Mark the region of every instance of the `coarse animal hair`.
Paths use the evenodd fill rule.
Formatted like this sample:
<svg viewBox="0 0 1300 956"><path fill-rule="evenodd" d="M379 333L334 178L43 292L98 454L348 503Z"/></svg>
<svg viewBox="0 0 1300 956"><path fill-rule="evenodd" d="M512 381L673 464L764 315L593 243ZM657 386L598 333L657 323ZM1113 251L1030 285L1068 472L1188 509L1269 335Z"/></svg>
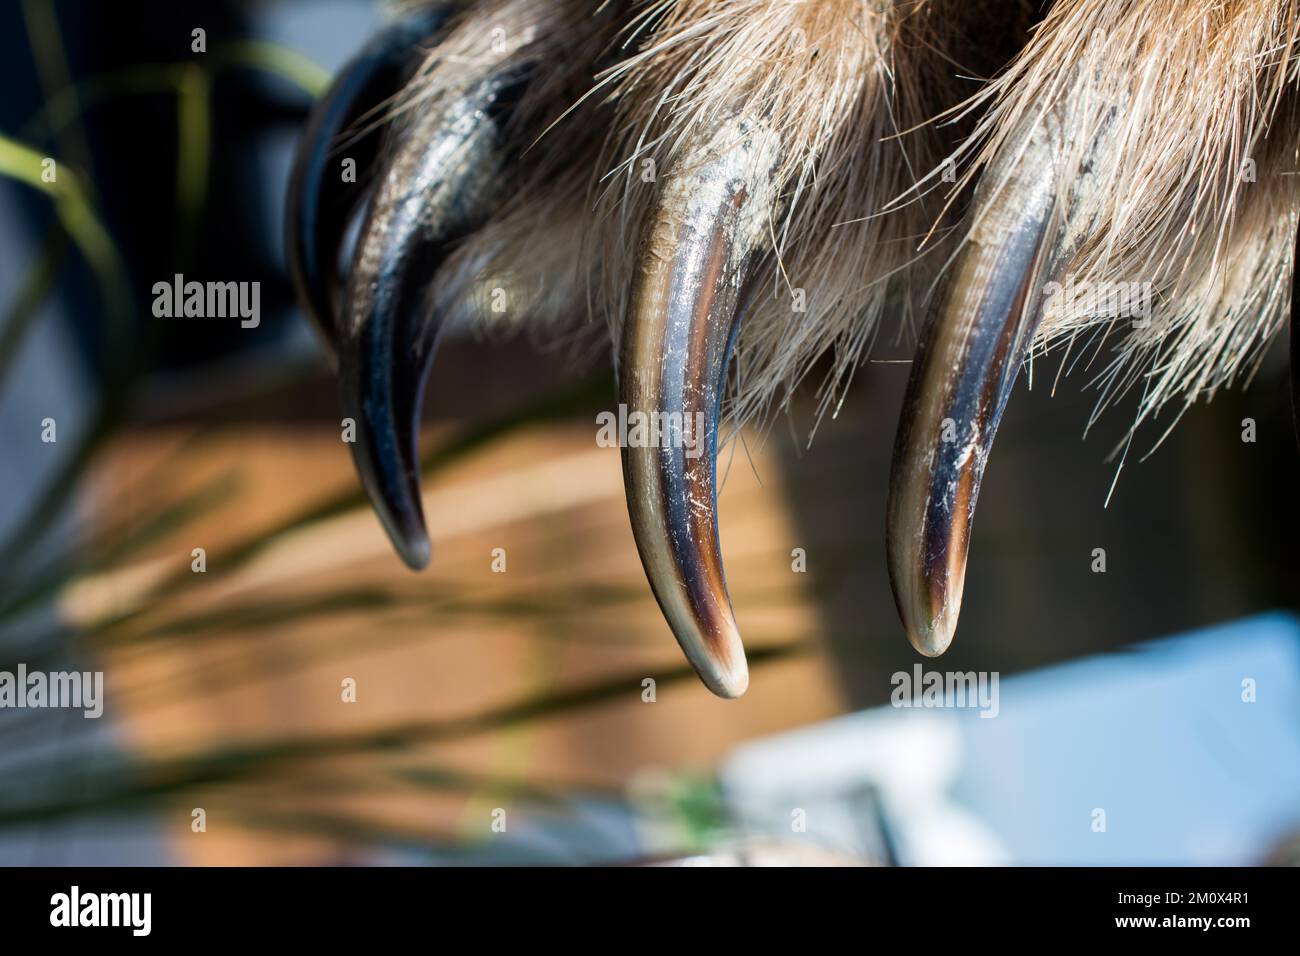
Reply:
<svg viewBox="0 0 1300 956"><path fill-rule="evenodd" d="M1130 434L1171 402L1183 403L1173 422L1197 399L1254 372L1286 316L1298 203L1296 171L1297 43L1300 21L1295 0L1221 0L1209 3L1057 0L1011 67L964 107L985 113L961 153L974 156L961 185L973 183L997 152L1013 147L1017 129L1052 110L1059 110L1075 160L1061 164L1062 175L1076 178L1057 190L1058 216L1073 221L1072 249L1060 272L1096 289L1140 282L1152 290L1152 313L1140 324L1063 299L1047 312L1037 337L1036 350L1062 346L1061 368L1092 364L1111 330L1122 332L1113 352L1092 379L1101 391L1093 422L1103 409L1136 387L1141 395ZM1089 355L1088 338L1099 332Z"/></svg>
<svg viewBox="0 0 1300 956"><path fill-rule="evenodd" d="M1219 0L1209 3L1058 0L1029 32L1030 6L1020 0L639 0L485 0L445 35L393 111L395 118L455 89L466 64L494 57L533 77L509 125L523 152L505 171L497 213L453 253L435 286L468 299L459 312L486 332L525 330L548 342L607 323L615 350L643 238L661 183L689 162L691 142L738 112L763 118L781 143L769 253L754 270L756 287L733 353L729 409L735 422L765 421L827 354L830 367L818 390L818 415L834 409L885 320L896 314L907 331L955 242L970 239L956 227L964 203L998 151L1013 149L1019 130L1054 110L1067 135L1056 218L1071 220L1072 244L1060 273L1099 288L1135 283L1151 290L1152 314L1140 325L1079 302L1059 301L1047 310L1033 352L1060 348L1060 371L1093 367L1099 412L1136 388L1139 395L1133 430L1176 400L1185 408L1255 370L1285 317L1297 212L1297 0ZM937 194L949 160L964 171L946 198ZM508 289L514 308L494 316L490 293ZM991 81L978 80L1023 43L1023 49ZM1257 171L1253 183L1241 174L1249 159ZM807 312L793 308L797 289Z"/></svg>

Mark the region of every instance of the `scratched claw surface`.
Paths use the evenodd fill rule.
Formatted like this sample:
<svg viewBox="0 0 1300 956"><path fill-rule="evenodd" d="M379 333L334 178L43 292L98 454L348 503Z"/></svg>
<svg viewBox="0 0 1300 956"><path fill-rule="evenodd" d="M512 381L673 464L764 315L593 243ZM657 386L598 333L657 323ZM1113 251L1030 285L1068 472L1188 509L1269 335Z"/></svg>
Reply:
<svg viewBox="0 0 1300 956"><path fill-rule="evenodd" d="M773 137L759 125L741 120L723 124L666 183L654 216L624 329L620 367L620 398L630 416L684 422L704 421L703 448L667 434L647 447L624 446L623 463L628 506L638 550L651 587L682 649L706 685L721 697L738 697L748 686L748 671L725 580L718 537L716 503L716 461L720 408L729 358L741 317L748 270L756 253L761 252L773 201L769 178L775 152Z"/></svg>
<svg viewBox="0 0 1300 956"><path fill-rule="evenodd" d="M1008 170L994 170L1000 187L976 198L972 233L950 270L922 337L906 391L891 468L886 527L888 565L897 608L912 646L926 656L942 655L953 639L962 599L971 528L982 478L1001 417L1044 311L1039 290L1049 271L1055 237L1049 232L1055 199L1056 163L1050 135L1041 128L1030 133L1025 150L1015 155Z"/></svg>
<svg viewBox="0 0 1300 956"><path fill-rule="evenodd" d="M896 604L911 644L925 656L944 653L958 625L977 499L1002 414L1030 348L1112 324L1118 314L1048 308L1044 285L1076 271L1090 281L1152 276L1162 312L1154 330L1128 336L1105 387L1144 387L1137 425L1171 401L1211 393L1241 372L1280 323L1298 200L1280 185L1220 188L1248 151L1273 173L1295 163L1284 133L1265 143L1280 103L1293 109L1298 16L1270 16L1266 0L1209 8L1193 22L1162 5L1135 7L1120 0L1057 0L1027 34L1028 22L1008 26L987 84L972 98L946 83L990 15L967 1L740 4L479 0L442 27L440 4L378 37L349 65L316 111L295 165L287 238L294 281L307 310L337 350L344 414L356 421L355 463L380 519L405 563L418 569L429 560L417 452L421 397L440 336L451 320L479 323L484 291L499 280L518 310L501 325L559 331L572 316L611 321L624 414L673 427L621 453L628 508L639 557L668 626L707 686L724 698L743 694L749 675L720 554L715 464L724 391L739 419L771 409L820 362L831 357L830 396L862 362L882 318L917 303L938 276L896 435L887 506L887 561ZM976 161L942 210L929 203L926 174L947 157ZM368 191L372 193L342 291L336 261L347 226ZM358 157L358 185L345 190L327 162L341 138ZM784 310L781 292L816 289L817 309ZM1184 110L1180 84L1224 110ZM412 75L413 42L439 46ZM400 88L382 123L365 122ZM928 228L941 252L915 246ZM727 373L738 339L743 360Z"/></svg>

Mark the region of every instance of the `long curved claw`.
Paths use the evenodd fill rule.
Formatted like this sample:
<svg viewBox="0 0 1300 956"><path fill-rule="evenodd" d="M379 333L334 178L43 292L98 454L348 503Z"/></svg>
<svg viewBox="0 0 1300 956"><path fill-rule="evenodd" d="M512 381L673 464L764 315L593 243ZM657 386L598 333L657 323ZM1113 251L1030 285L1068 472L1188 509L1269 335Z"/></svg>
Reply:
<svg viewBox="0 0 1300 956"><path fill-rule="evenodd" d="M970 533L980 484L1000 419L1045 307L1037 291L1050 269L1056 237L1051 223L1056 194L1054 153L1040 130L1004 169L989 169L997 191L974 201L975 228L953 264L933 310L908 382L892 463L886 520L887 558L896 605L912 646L927 657L942 654L952 641L962 598Z"/></svg>
<svg viewBox="0 0 1300 956"><path fill-rule="evenodd" d="M725 123L666 180L643 252L624 329L619 366L619 395L632 428L622 454L625 487L633 534L652 590L681 647L705 684L720 697L741 696L748 684L747 664L726 586L717 531L715 465L721 397L752 258L762 248L774 200L771 176L776 147L772 135L759 124L737 120ZM644 427L647 441L631 441L637 423Z"/></svg>
<svg viewBox="0 0 1300 956"><path fill-rule="evenodd" d="M339 291L338 259L347 229L375 179L375 162L383 135L374 114L399 91L401 84L422 58L422 45L444 25L454 9L447 3L421 9L379 31L338 74L328 90L314 105L295 154L287 196L285 247L289 272L299 300L330 346L337 349L336 299ZM355 181L346 181L339 163L343 154L355 161Z"/></svg>
<svg viewBox="0 0 1300 956"><path fill-rule="evenodd" d="M482 224L490 209L490 183L501 165L500 108L517 83L504 73L483 79L463 93L447 96L435 109L425 109L409 128L404 129L387 163L359 235L345 291L345 312L339 343L339 373L344 414L356 420L357 432L352 451L358 471L381 521L403 560L417 570L429 562L430 550L421 503L417 444L422 392L455 290L447 290L434 302L428 293L433 278L453 244Z"/></svg>

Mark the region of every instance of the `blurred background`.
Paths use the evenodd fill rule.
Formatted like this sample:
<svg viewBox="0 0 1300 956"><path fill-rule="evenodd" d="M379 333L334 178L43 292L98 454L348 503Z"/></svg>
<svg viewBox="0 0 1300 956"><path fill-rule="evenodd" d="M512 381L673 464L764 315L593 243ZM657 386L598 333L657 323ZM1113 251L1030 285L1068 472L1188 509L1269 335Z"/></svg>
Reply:
<svg viewBox="0 0 1300 956"><path fill-rule="evenodd" d="M834 418L822 421L809 447L817 399L810 389L764 434L747 432L721 454L720 523L732 597L751 657L751 690L738 702L714 699L687 669L644 580L626 517L618 451L595 446L595 415L616 403L607 352L587 344L452 339L436 364L425 404L425 491L434 558L423 574L404 569L365 503L345 445L329 361L293 301L282 250L284 195L292 149L313 100L388 13L363 0L165 3L16 0L0 9L0 670L104 671L104 717L87 721L79 710L0 709L0 864L339 864L688 862L1043 863L1265 863L1300 857L1300 651L1297 460L1281 341L1248 387L1197 405L1149 458L1167 418L1136 438L1116 481L1131 405L1111 409L1083 436L1097 397L1085 367L1055 383L1058 359L1043 357L1010 404L982 493L960 633L945 658L923 662L904 640L890 594L882 544L885 486L911 339L889 327ZM154 319L151 287L179 272L188 279L260 282L262 321ZM999 713L890 707L893 674L924 669L1000 674ZM193 29L206 30L206 53L191 51ZM42 159L56 159L57 181L42 180Z"/></svg>

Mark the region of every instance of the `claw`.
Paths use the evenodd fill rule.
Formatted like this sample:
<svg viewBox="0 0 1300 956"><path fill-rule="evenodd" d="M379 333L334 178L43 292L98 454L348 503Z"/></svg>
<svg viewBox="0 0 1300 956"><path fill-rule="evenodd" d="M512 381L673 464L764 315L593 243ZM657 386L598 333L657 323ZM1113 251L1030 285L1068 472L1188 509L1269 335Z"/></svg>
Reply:
<svg viewBox="0 0 1300 956"><path fill-rule="evenodd" d="M1290 367L1293 413L1298 443L1300 443L1300 325L1297 321L1297 312L1300 308L1300 274L1297 274L1297 266L1300 266L1300 228L1298 228L1293 254L1292 267L1293 271L1290 322Z"/></svg>
<svg viewBox="0 0 1300 956"><path fill-rule="evenodd" d="M338 259L348 225L372 185L381 136L379 124L371 121L376 110L397 93L401 84L422 58L421 46L440 29L452 13L450 5L440 4L421 10L380 30L338 74L327 92L315 104L295 154L287 197L286 226L286 252L289 270L300 302L332 348L337 348L335 301L339 291ZM339 164L346 141L346 157L355 160L356 182L345 182Z"/></svg>
<svg viewBox="0 0 1300 956"><path fill-rule="evenodd" d="M922 338L908 384L892 462L886 524L888 563L896 605L912 646L927 657L942 654L951 642L960 611L970 534L980 484L1002 413L1045 309L1038 290L1051 272L1056 234L1051 222L1056 196L1054 149L1041 126L1018 153L986 173L998 186L988 195L976 194L973 232L954 262Z"/></svg>
<svg viewBox="0 0 1300 956"><path fill-rule="evenodd" d="M734 699L748 687L747 665L726 586L717 531L715 465L721 396L754 254L764 249L773 202L772 172L776 151L774 138L762 125L737 119L724 124L669 177L655 209L625 325L619 366L620 398L630 422L648 423L648 442L626 442L622 453L626 495L636 544L652 590L681 647L705 684L717 695Z"/></svg>
<svg viewBox="0 0 1300 956"><path fill-rule="evenodd" d="M427 291L451 247L482 224L491 208L491 182L502 164L501 110L518 83L504 72L489 76L423 110L402 133L387 163L359 235L345 293L345 314L339 344L340 383L344 414L357 421L357 439L352 445L354 461L380 519L404 562L416 569L426 566L431 552L422 512L417 446L421 399L440 333L459 289L444 289L435 301Z"/></svg>

